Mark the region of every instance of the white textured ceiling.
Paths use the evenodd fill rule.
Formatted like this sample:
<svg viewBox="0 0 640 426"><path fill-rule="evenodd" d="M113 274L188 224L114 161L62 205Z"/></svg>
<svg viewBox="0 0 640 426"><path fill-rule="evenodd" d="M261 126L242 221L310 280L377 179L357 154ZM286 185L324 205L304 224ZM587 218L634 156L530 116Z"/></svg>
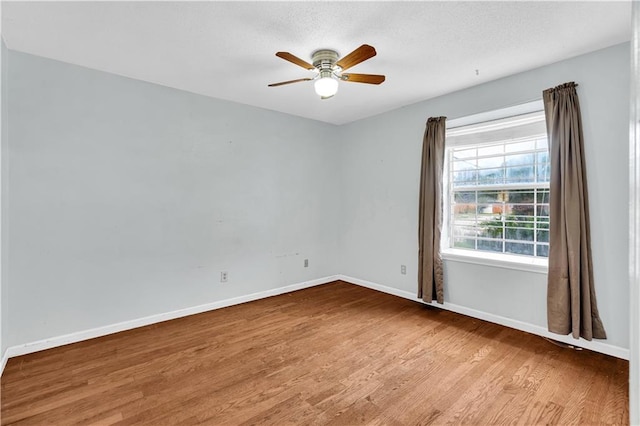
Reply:
<svg viewBox="0 0 640 426"><path fill-rule="evenodd" d="M8 48L184 90L337 124L342 124L457 90L629 40L631 33L631 1L613 2L224 2L4 2L2 6L2 33ZM343 82L336 97L321 101L314 92L311 81L269 89L268 83L305 77L312 73L274 56L276 51L287 51L308 61L313 50L330 47L343 56L363 43L374 45L377 56L352 68L349 72L385 74L388 80L379 86Z"/></svg>

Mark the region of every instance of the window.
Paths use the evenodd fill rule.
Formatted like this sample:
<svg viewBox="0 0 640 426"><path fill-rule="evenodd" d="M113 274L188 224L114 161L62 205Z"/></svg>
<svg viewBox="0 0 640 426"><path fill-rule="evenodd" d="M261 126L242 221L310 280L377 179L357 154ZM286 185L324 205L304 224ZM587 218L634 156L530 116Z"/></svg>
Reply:
<svg viewBox="0 0 640 426"><path fill-rule="evenodd" d="M487 121L447 130L445 169L445 226L445 248L503 255L515 255L542 258L548 257L549 226L549 175L550 167L545 125L543 111L496 120Z"/></svg>

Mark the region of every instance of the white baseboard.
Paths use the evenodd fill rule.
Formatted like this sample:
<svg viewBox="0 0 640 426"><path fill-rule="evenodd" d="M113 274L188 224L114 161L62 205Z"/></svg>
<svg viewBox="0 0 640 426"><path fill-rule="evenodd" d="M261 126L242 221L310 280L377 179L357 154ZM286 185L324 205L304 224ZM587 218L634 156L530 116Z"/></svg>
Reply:
<svg viewBox="0 0 640 426"><path fill-rule="evenodd" d="M27 354L86 340L170 320L218 309L303 289L339 280L338 276L328 276L323 278L306 281L286 286L250 294L196 306L122 322L114 324L68 334L20 345L9 347L3 355L1 374L8 358Z"/></svg>
<svg viewBox="0 0 640 426"><path fill-rule="evenodd" d="M546 328L528 323L481 311L446 302L443 304L433 303L428 305L451 311L475 318L498 324L565 343L580 347L619 358L629 360L629 350L627 349L594 340L590 341L581 338L577 340L570 336L563 336L549 332ZM360 279L342 275L338 275L339 279L351 283L421 303L425 303L413 293Z"/></svg>
<svg viewBox="0 0 640 426"><path fill-rule="evenodd" d="M145 317L50 338L28 343L7 348L0 362L0 376L9 358L53 348L144 326L248 302L295 291L339 280L418 302L425 303L410 292L343 275L334 275L255 293ZM446 302L442 305L435 303L429 305L534 334L594 351L624 359L629 359L629 350L597 341L576 340L569 336L563 336L550 333L543 327L449 303Z"/></svg>

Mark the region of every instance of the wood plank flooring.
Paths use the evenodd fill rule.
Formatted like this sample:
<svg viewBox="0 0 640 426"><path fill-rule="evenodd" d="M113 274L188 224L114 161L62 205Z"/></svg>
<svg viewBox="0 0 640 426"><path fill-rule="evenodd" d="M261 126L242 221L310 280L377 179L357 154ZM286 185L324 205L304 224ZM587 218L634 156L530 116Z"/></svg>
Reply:
<svg viewBox="0 0 640 426"><path fill-rule="evenodd" d="M237 425L242 424L392 425L443 424L628 424L628 362L589 351L566 350L532 335L341 282L338 282L10 359L1 380L1 424L81 424L86 425L135 424L162 425L187 424Z"/></svg>

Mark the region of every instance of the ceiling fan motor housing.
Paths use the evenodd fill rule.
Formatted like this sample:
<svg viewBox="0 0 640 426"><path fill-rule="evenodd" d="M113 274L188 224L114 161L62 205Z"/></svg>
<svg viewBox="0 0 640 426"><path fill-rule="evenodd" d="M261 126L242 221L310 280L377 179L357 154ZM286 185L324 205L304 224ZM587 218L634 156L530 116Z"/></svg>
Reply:
<svg viewBox="0 0 640 426"><path fill-rule="evenodd" d="M333 70L335 64L338 60L339 56L337 52L332 50L323 49L315 51L312 55L312 62L314 66L320 71Z"/></svg>

